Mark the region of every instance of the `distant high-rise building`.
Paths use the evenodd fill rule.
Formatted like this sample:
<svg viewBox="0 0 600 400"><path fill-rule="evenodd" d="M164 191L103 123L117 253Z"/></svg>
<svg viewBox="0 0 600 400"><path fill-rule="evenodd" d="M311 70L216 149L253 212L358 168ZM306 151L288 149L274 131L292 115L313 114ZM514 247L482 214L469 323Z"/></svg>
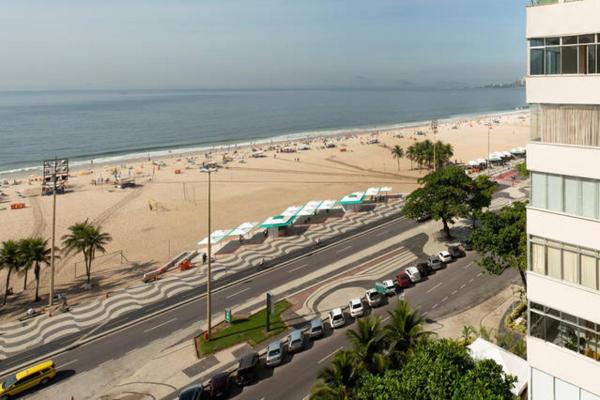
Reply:
<svg viewBox="0 0 600 400"><path fill-rule="evenodd" d="M529 399L534 400L600 400L600 189L600 0L533 0L527 11L527 37L529 45L529 74L526 80L527 100L531 107L531 135L527 150L527 164L531 174L531 198L527 213L528 255L528 288L529 310L527 349L530 370Z"/></svg>

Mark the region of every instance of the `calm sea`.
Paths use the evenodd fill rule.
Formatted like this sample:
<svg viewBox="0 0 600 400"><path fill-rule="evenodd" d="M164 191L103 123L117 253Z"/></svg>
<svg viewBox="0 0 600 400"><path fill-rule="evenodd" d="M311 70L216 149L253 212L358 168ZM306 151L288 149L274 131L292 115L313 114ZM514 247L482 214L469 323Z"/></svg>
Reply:
<svg viewBox="0 0 600 400"><path fill-rule="evenodd" d="M87 162L91 159L98 161L123 158L133 155L159 154L170 149L193 148L204 148L226 143L241 143L282 136L297 135L330 134L350 130L389 126L432 119L499 111L508 111L525 106L525 95L522 89L402 90L340 90L255 90L233 91L198 90L125 91L0 92L0 172L12 171L39 166L42 160L56 156L70 158L74 164Z"/></svg>

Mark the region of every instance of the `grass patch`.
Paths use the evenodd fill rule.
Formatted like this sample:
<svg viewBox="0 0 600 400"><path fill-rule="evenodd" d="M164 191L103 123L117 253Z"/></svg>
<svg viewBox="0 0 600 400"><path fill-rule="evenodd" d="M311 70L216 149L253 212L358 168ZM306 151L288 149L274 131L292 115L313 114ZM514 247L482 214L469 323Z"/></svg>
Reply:
<svg viewBox="0 0 600 400"><path fill-rule="evenodd" d="M271 317L271 328L269 332L266 331L266 310L264 309L243 319L236 320L234 315L234 321L230 324L224 322L218 325L213 332L213 336L210 341L206 341L202 335L197 336L194 340L197 352L199 356L210 354L246 341L253 346L258 344L271 337L283 332L287 327L281 318L281 314L286 310L292 306L287 300L283 300L275 304L274 314Z"/></svg>

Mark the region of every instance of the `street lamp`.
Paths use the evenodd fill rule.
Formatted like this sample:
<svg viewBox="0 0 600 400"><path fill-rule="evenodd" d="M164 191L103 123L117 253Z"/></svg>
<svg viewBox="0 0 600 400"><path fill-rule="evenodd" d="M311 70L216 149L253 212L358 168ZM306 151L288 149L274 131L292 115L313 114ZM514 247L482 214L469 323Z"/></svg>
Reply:
<svg viewBox="0 0 600 400"><path fill-rule="evenodd" d="M486 164L486 168L489 169L490 165L490 140L491 124L491 120L488 124L487 139L487 151L488 153L486 159L487 163Z"/></svg>
<svg viewBox="0 0 600 400"><path fill-rule="evenodd" d="M42 195L46 195L52 193L53 197L52 235L51 242L51 272L50 281L49 306L53 305L54 292L55 258L56 214L56 195L58 190L64 193L66 183L68 179L69 170L68 159L59 159L55 158L54 160L47 160L43 162L43 172Z"/></svg>
<svg viewBox="0 0 600 400"><path fill-rule="evenodd" d="M207 333L207 339L211 339L212 327L212 315L211 292L211 275L212 271L211 269L212 265L211 232L212 232L211 227L211 175L214 169L210 168L207 168L208 178L208 217L207 215L208 223L208 240L207 253L208 257L207 280L207 326L208 324Z"/></svg>

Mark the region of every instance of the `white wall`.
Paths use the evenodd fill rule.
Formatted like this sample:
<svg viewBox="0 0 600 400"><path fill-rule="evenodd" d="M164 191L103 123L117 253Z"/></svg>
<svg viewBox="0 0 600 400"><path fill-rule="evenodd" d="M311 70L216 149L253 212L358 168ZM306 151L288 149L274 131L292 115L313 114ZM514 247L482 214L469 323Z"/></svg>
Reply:
<svg viewBox="0 0 600 400"><path fill-rule="evenodd" d="M528 271L527 274L527 290L528 300L565 312L569 313L593 322L600 323L600 293L592 289L588 289L553 278Z"/></svg>
<svg viewBox="0 0 600 400"><path fill-rule="evenodd" d="M600 0L582 0L549 5L530 7L527 8L527 38L593 33L600 32Z"/></svg>
<svg viewBox="0 0 600 400"><path fill-rule="evenodd" d="M533 235L566 243L594 249L600 249L600 222L596 220L592 220L574 216L557 213L551 211L527 208L527 234ZM598 313L600 317L600 307Z"/></svg>
<svg viewBox="0 0 600 400"><path fill-rule="evenodd" d="M600 104L600 75L552 75L548 76L530 76L526 78L526 99L528 103L533 104ZM600 22L600 10L597 18Z"/></svg>
<svg viewBox="0 0 600 400"><path fill-rule="evenodd" d="M600 362L578 354L568 349L564 349L536 338L527 337L527 349L528 361L531 366L593 393L600 393Z"/></svg>
<svg viewBox="0 0 600 400"><path fill-rule="evenodd" d="M600 180L600 148L558 144L550 144L539 142L530 142L527 146L527 166L529 170L533 171L580 177Z"/></svg>

